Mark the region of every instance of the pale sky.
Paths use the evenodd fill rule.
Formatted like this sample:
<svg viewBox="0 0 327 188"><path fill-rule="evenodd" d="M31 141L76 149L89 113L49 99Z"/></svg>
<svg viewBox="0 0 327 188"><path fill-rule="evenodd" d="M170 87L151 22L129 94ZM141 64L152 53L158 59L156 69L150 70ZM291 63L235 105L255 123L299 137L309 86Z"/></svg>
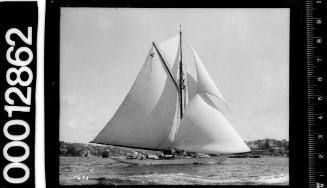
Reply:
<svg viewBox="0 0 327 188"><path fill-rule="evenodd" d="M152 9L126 8L61 8L60 39L60 140L71 142L79 142L86 143L92 140L109 121L127 94L144 62L151 45L152 41L159 42L166 40L178 34L180 24L183 31L183 61L193 74L195 72L194 61L189 49L186 45L190 42L202 60L211 77L219 88L230 107L233 115L232 125L245 141L264 138L289 139L289 23L290 13L289 9Z"/></svg>

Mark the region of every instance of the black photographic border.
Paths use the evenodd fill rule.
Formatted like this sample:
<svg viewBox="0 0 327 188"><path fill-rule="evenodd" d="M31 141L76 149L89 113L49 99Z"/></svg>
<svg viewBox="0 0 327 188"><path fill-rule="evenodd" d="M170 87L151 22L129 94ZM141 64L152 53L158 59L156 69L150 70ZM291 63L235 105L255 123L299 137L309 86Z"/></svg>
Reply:
<svg viewBox="0 0 327 188"><path fill-rule="evenodd" d="M0 123L1 127L0 138L0 146L1 150L0 159L0 167L1 171L0 180L0 188L11 187L9 188L26 187L35 187L35 149L36 111L37 105L36 90L38 67L37 63L39 60L37 56L37 36L39 27L38 24L39 19L37 2L27 1L23 2L5 1L1 1L0 6L0 90L1 99L0 104L1 108L0 113ZM14 164L12 157L18 157L28 153L25 149L18 147L7 145L10 143L15 145L13 141L25 144L29 151L26 159L20 160L21 165L26 165L29 172L26 180L18 184L16 178L22 178L27 172L19 167L10 169L7 173L13 180L7 180L3 174L5 167L10 164ZM10 69L23 70L22 67L27 68L31 72L22 77L22 81L26 81L31 78L31 82L27 85L22 85L18 82L10 85L7 76ZM11 126L6 129L11 135L20 135L26 132L29 127L28 135L22 139L15 140L7 136L4 131L5 125L10 122L12 123L15 120L25 122L27 127L22 129L18 126ZM21 47L27 47L30 51L32 55L27 55L21 59L32 58L25 66L17 62L15 55ZM15 110L11 111L11 116L6 109L6 106L9 107L19 106L30 109L27 111ZM15 43L10 45L7 41L5 37L9 30L13 31L10 37ZM15 47L10 56L16 63L12 64L6 55L10 47ZM14 89L24 95L29 103L22 101L22 97L15 92L9 92L11 88ZM5 93L16 93L16 95L10 94L9 95L13 103L9 104ZM10 157L5 157L4 146L10 146L7 152ZM14 36L16 32L12 30L13 28L22 33L22 36ZM24 36L31 39L30 44L21 37ZM31 27L31 37L28 37L28 27ZM17 79L20 75L15 75L14 77L9 74L12 79ZM28 95L27 88L31 91ZM16 54L21 54L23 51Z"/></svg>
<svg viewBox="0 0 327 188"><path fill-rule="evenodd" d="M290 26L289 77L289 142L289 164L290 186L260 185L218 185L218 187L309 187L308 178L308 135L306 93L306 45L305 40L306 36L305 27L305 0L229 0L219 1L205 0L189 1L185 0L173 1L169 0L165 1L161 0L96 0L51 0L46 2L45 42L44 87L45 91L45 166L46 184L48 188L59 187L108 187L103 185L81 186L65 186L59 185L59 120L60 86L59 82L60 78L60 43L60 7L119 7L126 8L130 7L137 8L290 8ZM152 187L154 185L147 185Z"/></svg>

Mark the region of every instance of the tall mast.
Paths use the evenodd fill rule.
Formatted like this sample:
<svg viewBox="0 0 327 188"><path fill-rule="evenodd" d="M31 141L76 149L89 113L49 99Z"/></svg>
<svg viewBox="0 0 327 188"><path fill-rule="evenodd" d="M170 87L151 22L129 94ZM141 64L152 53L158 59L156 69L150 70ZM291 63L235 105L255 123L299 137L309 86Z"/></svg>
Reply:
<svg viewBox="0 0 327 188"><path fill-rule="evenodd" d="M182 56L182 37L181 24L180 26L180 56L179 71L180 69L179 74L179 79L180 95L180 114L181 112L180 116L182 119L183 115L183 87L184 89L183 85L184 85L183 73Z"/></svg>

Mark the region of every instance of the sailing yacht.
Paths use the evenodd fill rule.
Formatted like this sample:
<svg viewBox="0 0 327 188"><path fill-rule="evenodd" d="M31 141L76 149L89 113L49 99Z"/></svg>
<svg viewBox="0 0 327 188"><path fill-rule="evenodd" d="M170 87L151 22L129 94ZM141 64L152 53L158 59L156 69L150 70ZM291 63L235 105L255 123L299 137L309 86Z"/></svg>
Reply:
<svg viewBox="0 0 327 188"><path fill-rule="evenodd" d="M179 150L198 153L213 154L210 158L199 158L163 159L149 159L145 160L121 158L114 159L121 162L133 164L172 164L219 163L227 159L230 154L250 152L249 148L222 113L217 100L227 105L220 91L213 81L195 50L191 47L193 53L197 79L194 78L187 70L183 61L182 44L182 32L180 28L179 34L169 40L159 43L153 42L145 61L133 85L122 103L111 119L95 138L92 143L150 150L166 151Z"/></svg>

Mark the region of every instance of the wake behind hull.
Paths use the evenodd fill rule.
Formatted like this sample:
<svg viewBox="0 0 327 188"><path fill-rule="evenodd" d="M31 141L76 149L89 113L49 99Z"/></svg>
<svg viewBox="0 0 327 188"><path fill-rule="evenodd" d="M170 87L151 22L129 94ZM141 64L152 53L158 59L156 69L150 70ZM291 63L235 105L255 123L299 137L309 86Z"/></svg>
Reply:
<svg viewBox="0 0 327 188"><path fill-rule="evenodd" d="M144 160L134 159L114 158L111 159L113 159L120 162L129 164L142 165L169 165L188 164L216 164L220 163L224 161L228 158L228 155L218 155L220 156L216 156L209 158L201 158L173 159L156 159L158 160L148 159Z"/></svg>

